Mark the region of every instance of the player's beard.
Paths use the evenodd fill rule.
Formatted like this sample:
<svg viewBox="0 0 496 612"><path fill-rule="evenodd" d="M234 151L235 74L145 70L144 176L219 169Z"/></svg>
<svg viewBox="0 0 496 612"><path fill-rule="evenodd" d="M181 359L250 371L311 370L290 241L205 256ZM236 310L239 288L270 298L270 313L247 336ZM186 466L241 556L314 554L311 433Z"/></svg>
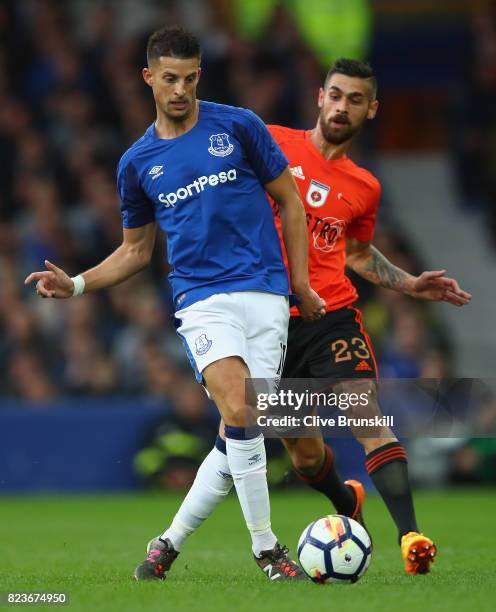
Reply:
<svg viewBox="0 0 496 612"><path fill-rule="evenodd" d="M327 121L322 112L319 117L319 125L325 140L330 143L336 145L340 145L352 139L360 129L362 124L354 126L350 123L344 123L344 126L340 129L338 129L331 127L330 122L336 120L336 116L332 117Z"/></svg>

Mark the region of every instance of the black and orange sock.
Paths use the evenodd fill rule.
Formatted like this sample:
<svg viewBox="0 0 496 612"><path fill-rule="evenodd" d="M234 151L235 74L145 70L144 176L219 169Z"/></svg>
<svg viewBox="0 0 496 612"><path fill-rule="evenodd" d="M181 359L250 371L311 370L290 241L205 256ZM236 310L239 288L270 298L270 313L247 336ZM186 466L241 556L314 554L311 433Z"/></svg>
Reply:
<svg viewBox="0 0 496 612"><path fill-rule="evenodd" d="M391 442L368 453L366 457L366 466L368 473L387 507L398 529L399 537L411 531L418 531L410 484L409 483L406 450L397 442Z"/></svg>
<svg viewBox="0 0 496 612"><path fill-rule="evenodd" d="M350 516L354 509L356 504L355 495L352 489L345 484L339 476L334 465L332 449L327 444L324 448L325 455L322 466L316 475L309 476L297 471L300 478L312 488L324 494L331 501L335 508L337 513Z"/></svg>

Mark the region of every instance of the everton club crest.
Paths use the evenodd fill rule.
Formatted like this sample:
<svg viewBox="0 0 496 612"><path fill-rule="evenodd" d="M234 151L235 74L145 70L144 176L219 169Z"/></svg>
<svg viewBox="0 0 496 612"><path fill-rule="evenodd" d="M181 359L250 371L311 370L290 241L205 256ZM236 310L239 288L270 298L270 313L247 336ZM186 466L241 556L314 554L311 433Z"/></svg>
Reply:
<svg viewBox="0 0 496 612"><path fill-rule="evenodd" d="M229 140L229 135L225 133L220 134L212 135L210 137L210 146L208 150L210 154L215 156L224 157L232 153L234 146Z"/></svg>
<svg viewBox="0 0 496 612"><path fill-rule="evenodd" d="M212 344L212 340L208 339L205 332L195 339L195 349L197 355L204 355L211 348Z"/></svg>
<svg viewBox="0 0 496 612"><path fill-rule="evenodd" d="M312 179L307 192L306 196L306 200L309 205L315 208L323 206L326 200L331 189L330 187L314 179Z"/></svg>

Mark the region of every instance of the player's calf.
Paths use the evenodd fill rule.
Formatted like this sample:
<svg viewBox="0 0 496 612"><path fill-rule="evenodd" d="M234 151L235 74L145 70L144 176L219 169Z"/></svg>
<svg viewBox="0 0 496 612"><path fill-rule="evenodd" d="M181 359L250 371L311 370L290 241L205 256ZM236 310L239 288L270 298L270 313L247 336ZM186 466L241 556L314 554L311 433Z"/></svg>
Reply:
<svg viewBox="0 0 496 612"><path fill-rule="evenodd" d="M244 362L239 357L228 357L210 364L203 372L207 387L220 411L225 424L224 428L226 445L227 460L247 527L251 535L253 553L258 555L263 551L273 548L277 540L271 528L269 495L266 474L266 457L263 436L247 429L248 422L247 407L245 400L245 380L250 377L250 372Z"/></svg>
<svg viewBox="0 0 496 612"><path fill-rule="evenodd" d="M344 483L335 468L331 447L324 445L322 438L302 438L294 439L286 438L283 442L290 455L293 464L300 479L314 489L324 494L332 503L339 514L352 517L357 502L355 491L352 487ZM313 474L308 474L310 461L319 467L313 469ZM303 465L307 466L305 472L297 468Z"/></svg>

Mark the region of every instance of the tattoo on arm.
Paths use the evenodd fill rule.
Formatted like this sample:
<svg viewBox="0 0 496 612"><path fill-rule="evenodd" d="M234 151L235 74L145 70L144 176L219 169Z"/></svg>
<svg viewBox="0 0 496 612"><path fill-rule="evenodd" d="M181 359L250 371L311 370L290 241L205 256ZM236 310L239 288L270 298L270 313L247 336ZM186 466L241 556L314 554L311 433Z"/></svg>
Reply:
<svg viewBox="0 0 496 612"><path fill-rule="evenodd" d="M372 245L370 245L369 256L364 262L363 268L354 270L368 280L383 287L400 291L404 290L410 275L393 264L378 250Z"/></svg>

